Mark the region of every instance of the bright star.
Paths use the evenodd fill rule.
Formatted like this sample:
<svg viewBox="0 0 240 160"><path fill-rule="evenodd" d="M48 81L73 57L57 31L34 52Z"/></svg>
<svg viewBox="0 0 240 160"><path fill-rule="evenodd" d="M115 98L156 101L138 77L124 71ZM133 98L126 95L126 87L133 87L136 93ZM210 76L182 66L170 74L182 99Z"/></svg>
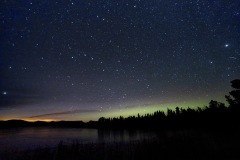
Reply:
<svg viewBox="0 0 240 160"><path fill-rule="evenodd" d="M226 49L228 46L229 48L229 44L225 44Z"/></svg>
<svg viewBox="0 0 240 160"><path fill-rule="evenodd" d="M7 92L5 91L4 90L3 95L7 95Z"/></svg>

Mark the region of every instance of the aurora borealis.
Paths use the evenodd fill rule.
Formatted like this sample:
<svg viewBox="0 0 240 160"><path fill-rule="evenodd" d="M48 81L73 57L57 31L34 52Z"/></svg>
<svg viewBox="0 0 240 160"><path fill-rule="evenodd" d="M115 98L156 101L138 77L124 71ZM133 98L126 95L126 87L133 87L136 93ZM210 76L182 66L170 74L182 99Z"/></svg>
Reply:
<svg viewBox="0 0 240 160"><path fill-rule="evenodd" d="M52 0L8 0L0 2L0 94L0 120L13 119L38 120L81 120L85 121L96 120L100 117L123 116L149 113L158 110L164 110L178 106L183 108L192 107L203 107L212 99L224 102L224 96L231 90L230 81L240 77L240 2L236 0L229 1L223 0L201 0L197 1L189 0L180 1L176 0L104 0L100 1L92 0L68 0L64 1Z"/></svg>

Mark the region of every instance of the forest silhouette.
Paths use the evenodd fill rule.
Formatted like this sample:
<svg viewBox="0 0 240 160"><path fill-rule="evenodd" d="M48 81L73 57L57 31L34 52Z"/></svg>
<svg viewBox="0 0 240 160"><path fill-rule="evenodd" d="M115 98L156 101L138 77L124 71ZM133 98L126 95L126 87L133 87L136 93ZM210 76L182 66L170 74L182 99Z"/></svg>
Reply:
<svg viewBox="0 0 240 160"><path fill-rule="evenodd" d="M236 79L231 82L233 89L235 89L228 93L230 94L225 96L227 101L229 105L227 106L223 103L217 101L211 100L208 105L203 108L198 107L197 109L188 108L186 109L176 107L175 110L168 109L166 114L162 111L157 111L151 114L148 114L141 116L138 113L138 116L130 116L126 118L121 116L118 118L107 118L101 117L98 122L99 122L99 127L108 128L144 128L167 129L187 129L204 128L208 128L212 129L217 128L239 128L240 116L239 117L240 105L240 79Z"/></svg>
<svg viewBox="0 0 240 160"><path fill-rule="evenodd" d="M153 130L159 137L135 141L131 141L127 143L121 142L115 142L109 143L105 142L99 143L92 143L84 144L77 140L70 144L61 142L54 148L48 147L24 150L8 150L0 151L0 159L33 160L39 159L74 160L84 159L87 160L135 160L150 159L148 160L165 159L183 159L187 160L218 159L239 159L239 147L240 139L239 135L240 127L239 123L240 118L239 114L240 108L240 79L231 81L233 89L226 97L228 105L212 100L207 107L194 109L189 108L185 109L177 107L173 110L168 109L166 113L162 111L157 111L151 114L132 116L125 118L121 116L117 118L106 118L102 117L97 121L92 121L85 123L81 121L39 122L29 122L18 120L0 121L0 127L37 127L41 126L62 127L97 128L99 136L104 136L104 132L112 131L116 131L124 129L148 129Z"/></svg>
<svg viewBox="0 0 240 160"><path fill-rule="evenodd" d="M102 117L97 121L90 121L85 123L81 121L64 121L42 122L43 121L30 122L19 120L0 121L0 128L17 127L25 127L29 126L33 127L42 126L68 127L96 128L123 129L147 129L147 128L160 130L171 129L191 129L204 128L215 129L220 128L239 129L240 115L239 117L240 109L240 79L236 79L230 82L233 89L235 89L228 93L230 94L225 96L228 105L217 101L211 100L208 105L203 108L198 107L197 109L188 108L186 109L176 107L175 110L167 109L166 113L162 111L157 111L151 114L139 115L135 116L131 116L124 118L123 116L112 118L108 118Z"/></svg>

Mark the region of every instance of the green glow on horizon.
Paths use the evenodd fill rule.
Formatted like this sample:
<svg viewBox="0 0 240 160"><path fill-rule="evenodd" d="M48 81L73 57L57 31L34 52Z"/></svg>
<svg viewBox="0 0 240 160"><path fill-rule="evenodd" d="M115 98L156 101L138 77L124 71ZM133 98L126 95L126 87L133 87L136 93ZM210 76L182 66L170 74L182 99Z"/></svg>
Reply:
<svg viewBox="0 0 240 160"><path fill-rule="evenodd" d="M204 99L206 100L196 100L179 102L160 104L155 104L140 106L141 105L128 108L117 109L109 111L105 111L98 113L92 113L89 115L88 116L90 117L82 117L83 119L82 118L83 121L96 120L101 117L110 118L123 116L124 117L133 116L137 116L138 114L143 115L150 113L154 113L156 111L164 111L166 114L167 109L175 110L176 106L177 107L185 109L190 108L195 109L199 107L202 108L209 105L210 100L208 99ZM218 101L226 104L226 102L224 98L218 98L217 102Z"/></svg>
<svg viewBox="0 0 240 160"><path fill-rule="evenodd" d="M219 98L215 97L215 98L212 97L208 99L196 99L188 101L178 101L170 103L171 102L167 103L161 104L157 102L154 104L148 103L150 104L145 105L141 104L130 105L126 104L121 107L112 106L112 109L106 110L108 109L104 109L101 111L95 112L81 113L77 113L62 115L55 115L47 116L36 118L26 118L31 116L16 116L18 115L11 117L1 117L0 121L1 120L16 119L22 119L30 121L44 120L44 121L48 120L57 121L63 120L70 121L75 121L80 120L86 122L92 120L96 121L97 120L101 117L110 118L123 116L124 117L133 116L137 116L138 114L142 115L154 113L156 111L163 111L166 113L167 109L175 110L176 107L183 108L185 109L189 107L195 109L198 107L202 108L208 105L211 99L219 101L225 103L227 106L227 104L224 97Z"/></svg>
<svg viewBox="0 0 240 160"><path fill-rule="evenodd" d="M169 109L175 110L176 107L184 108L188 108L188 107L192 108L203 107L207 105L209 103L202 102L198 103L194 102L184 102L180 103L176 102L176 103L158 104L149 105L145 106L138 106L130 108L125 108L123 109L110 112L108 112L103 116L106 117L117 117L121 116L125 117L132 116L136 116L137 114L144 115L148 113L152 113L159 110L162 111L166 112L168 108Z"/></svg>

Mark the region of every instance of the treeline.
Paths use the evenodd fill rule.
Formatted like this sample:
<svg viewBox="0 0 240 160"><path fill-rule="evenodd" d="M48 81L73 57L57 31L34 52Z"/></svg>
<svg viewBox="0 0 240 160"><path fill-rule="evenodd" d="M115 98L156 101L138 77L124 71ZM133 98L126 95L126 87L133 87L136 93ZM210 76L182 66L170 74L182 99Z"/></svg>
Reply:
<svg viewBox="0 0 240 160"><path fill-rule="evenodd" d="M121 116L117 118L107 118L101 117L98 122L100 128L143 128L166 129L183 129L206 128L222 128L222 127L226 128L239 127L240 117L239 113L239 108L225 106L224 104L216 101L211 101L208 106L204 108L190 109L192 108L185 109L177 107L173 110L168 109L166 114L162 111L157 111L151 114L147 114L140 116L141 115L135 116L130 116L126 118Z"/></svg>
<svg viewBox="0 0 240 160"><path fill-rule="evenodd" d="M176 107L175 110L168 109L166 113L162 111L157 111L151 114L132 116L125 118L121 116L117 118L106 118L102 117L97 121L90 121L86 123L79 121L62 121L44 122L40 121L34 122L30 122L19 120L0 121L0 128L19 127L40 127L44 126L59 127L71 127L88 128L92 128L125 129L123 128L130 129L157 129L161 130L166 129L185 129L208 128L236 128L240 129L240 79L231 81L234 90L230 92L229 91L229 95L225 96L228 103L227 107L224 103L223 103L212 100L210 101L209 105L202 108L193 109L191 108L184 109L182 108Z"/></svg>
<svg viewBox="0 0 240 160"><path fill-rule="evenodd" d="M184 129L207 128L240 128L240 80L238 79L231 81L232 86L235 90L231 91L228 96L225 96L227 101L230 104L227 106L223 103L212 100L210 101L209 105L204 108L190 109L192 108L185 109L177 107L176 106L175 110L168 109L166 114L162 111L157 111L151 114L132 116L125 118L121 116L117 118L107 118L101 117L98 122L98 126L101 128L143 128L166 129Z"/></svg>

